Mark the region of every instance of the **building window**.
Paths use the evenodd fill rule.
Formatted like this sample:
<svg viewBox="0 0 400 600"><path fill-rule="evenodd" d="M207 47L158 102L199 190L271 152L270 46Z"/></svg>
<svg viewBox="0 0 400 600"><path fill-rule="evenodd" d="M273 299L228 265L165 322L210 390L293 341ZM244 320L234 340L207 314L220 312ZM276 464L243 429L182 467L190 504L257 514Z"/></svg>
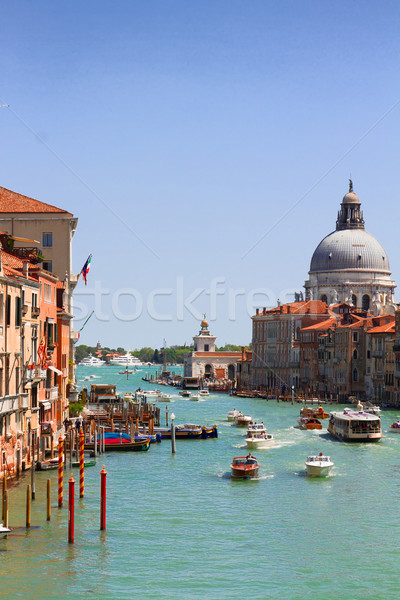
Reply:
<svg viewBox="0 0 400 600"><path fill-rule="evenodd" d="M52 261L43 261L42 266L43 269L47 271L52 272Z"/></svg>
<svg viewBox="0 0 400 600"><path fill-rule="evenodd" d="M42 246L48 248L53 246L53 241L52 234L51 232L47 232L42 234Z"/></svg>
<svg viewBox="0 0 400 600"><path fill-rule="evenodd" d="M358 332L353 332L353 342L358 342L359 340L358 336Z"/></svg>
<svg viewBox="0 0 400 600"><path fill-rule="evenodd" d="M15 326L18 327L21 325L21 299L20 297L16 297L15 300Z"/></svg>
<svg viewBox="0 0 400 600"><path fill-rule="evenodd" d="M353 353L353 359L357 360L358 358L358 352L356 348Z"/></svg>
<svg viewBox="0 0 400 600"><path fill-rule="evenodd" d="M326 296L325 294L321 296L321 301L327 304L328 303L327 294Z"/></svg>
<svg viewBox="0 0 400 600"><path fill-rule="evenodd" d="M353 369L353 382L358 382L358 371L355 367L355 369Z"/></svg>
<svg viewBox="0 0 400 600"><path fill-rule="evenodd" d="M368 311L370 307L370 299L369 295L363 295L362 300L362 309Z"/></svg>
<svg viewBox="0 0 400 600"><path fill-rule="evenodd" d="M207 352L209 351L209 346L210 345L206 344L204 346L204 351Z"/></svg>
<svg viewBox="0 0 400 600"><path fill-rule="evenodd" d="M10 317L11 309L11 296L9 295L7 295L6 304L6 325L9 326L11 321L11 315Z"/></svg>
<svg viewBox="0 0 400 600"><path fill-rule="evenodd" d="M351 299L352 303L353 306L356 307L357 307L357 296L353 294Z"/></svg>

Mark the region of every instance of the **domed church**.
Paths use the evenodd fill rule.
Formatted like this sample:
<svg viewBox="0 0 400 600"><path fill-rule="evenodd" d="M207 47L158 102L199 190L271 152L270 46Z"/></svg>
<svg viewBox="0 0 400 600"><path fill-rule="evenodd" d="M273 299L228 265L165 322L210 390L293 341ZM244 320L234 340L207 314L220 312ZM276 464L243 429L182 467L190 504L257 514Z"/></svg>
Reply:
<svg viewBox="0 0 400 600"><path fill-rule="evenodd" d="M309 278L305 283L306 297L310 300L322 300L329 305L345 302L355 307L367 310L375 315L394 314L395 310L394 294L395 282L390 278L391 274L387 255L381 244L369 233L365 231L363 215L359 199L353 190L353 184L350 179L349 191L343 198L336 223L336 230L325 237L317 247L312 256L309 273Z"/></svg>

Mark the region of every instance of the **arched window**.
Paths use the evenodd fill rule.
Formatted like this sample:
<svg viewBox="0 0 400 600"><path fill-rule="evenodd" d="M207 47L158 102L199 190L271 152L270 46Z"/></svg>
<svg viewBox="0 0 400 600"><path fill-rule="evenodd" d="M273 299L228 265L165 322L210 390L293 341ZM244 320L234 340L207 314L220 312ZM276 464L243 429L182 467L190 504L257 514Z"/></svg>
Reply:
<svg viewBox="0 0 400 600"><path fill-rule="evenodd" d="M327 295L323 294L321 297L321 301L326 303L327 304L328 304L328 300Z"/></svg>
<svg viewBox="0 0 400 600"><path fill-rule="evenodd" d="M228 379L232 381L235 379L235 366L231 364L228 367Z"/></svg>
<svg viewBox="0 0 400 600"><path fill-rule="evenodd" d="M366 294L362 296L362 309L368 311L370 307L370 296Z"/></svg>
<svg viewBox="0 0 400 600"><path fill-rule="evenodd" d="M211 364L206 364L205 367L205 376L207 377L211 377L212 375L213 369Z"/></svg>
<svg viewBox="0 0 400 600"><path fill-rule="evenodd" d="M354 307L357 307L357 296L353 294L352 297L352 303Z"/></svg>
<svg viewBox="0 0 400 600"><path fill-rule="evenodd" d="M358 371L355 367L353 370L353 382L358 382Z"/></svg>
<svg viewBox="0 0 400 600"><path fill-rule="evenodd" d="M356 348L353 352L353 359L358 359L358 352Z"/></svg>

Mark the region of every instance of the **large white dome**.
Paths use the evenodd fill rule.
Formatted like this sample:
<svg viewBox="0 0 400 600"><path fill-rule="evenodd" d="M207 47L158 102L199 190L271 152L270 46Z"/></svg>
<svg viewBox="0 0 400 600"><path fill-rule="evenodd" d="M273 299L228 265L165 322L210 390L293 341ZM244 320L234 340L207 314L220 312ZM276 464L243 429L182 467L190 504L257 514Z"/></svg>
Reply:
<svg viewBox="0 0 400 600"><path fill-rule="evenodd" d="M390 274L389 260L385 251L380 243L369 233L363 229L344 229L334 231L325 237L320 243L316 249L312 257L310 267L310 274L322 271L345 270L353 270L372 271Z"/></svg>

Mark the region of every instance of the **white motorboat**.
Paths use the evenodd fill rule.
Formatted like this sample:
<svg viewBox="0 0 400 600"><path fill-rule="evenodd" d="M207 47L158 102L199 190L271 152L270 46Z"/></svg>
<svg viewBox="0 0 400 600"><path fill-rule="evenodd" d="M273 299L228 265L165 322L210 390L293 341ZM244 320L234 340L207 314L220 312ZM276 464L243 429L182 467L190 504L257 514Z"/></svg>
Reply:
<svg viewBox="0 0 400 600"><path fill-rule="evenodd" d="M246 438L246 444L248 448L255 449L253 448L260 449L269 447L274 444L274 436L271 434L267 434L266 431L255 431L251 432L248 430Z"/></svg>
<svg viewBox="0 0 400 600"><path fill-rule="evenodd" d="M202 389L204 390L199 390L199 395L204 397L208 397L210 395L208 390L206 389Z"/></svg>
<svg viewBox="0 0 400 600"><path fill-rule="evenodd" d="M263 422L259 423L254 422L250 422L248 426L248 433L266 433L266 428Z"/></svg>
<svg viewBox="0 0 400 600"><path fill-rule="evenodd" d="M105 361L102 360L97 357L96 357L89 353L89 355L81 361L78 365L79 366L92 367L97 367L102 366L106 364Z"/></svg>
<svg viewBox="0 0 400 600"><path fill-rule="evenodd" d="M252 420L252 417L248 415L243 415L243 413L239 412L240 413L236 415L234 419L234 423L237 427L241 427L248 426Z"/></svg>
<svg viewBox="0 0 400 600"><path fill-rule="evenodd" d="M319 455L308 456L305 463L307 475L312 476L328 476L334 464L331 460L330 457L319 453Z"/></svg>
<svg viewBox="0 0 400 600"><path fill-rule="evenodd" d="M233 410L228 412L227 415L227 420L232 422L233 421L234 421L237 414L239 414L240 411L238 411L234 408Z"/></svg>
<svg viewBox="0 0 400 600"><path fill-rule="evenodd" d="M158 399L161 394L162 393L158 390L137 390L134 395L138 398L146 399L149 400L154 399Z"/></svg>
<svg viewBox="0 0 400 600"><path fill-rule="evenodd" d="M161 393L158 397L158 401L161 402L169 402L173 401L172 399L172 395L164 393Z"/></svg>
<svg viewBox="0 0 400 600"><path fill-rule="evenodd" d="M2 537L8 533L12 532L11 531L10 529L6 527L2 524L0 524L0 537Z"/></svg>
<svg viewBox="0 0 400 600"><path fill-rule="evenodd" d="M191 395L190 395L189 399L192 401L201 401L203 398L198 394L193 394Z"/></svg>
<svg viewBox="0 0 400 600"><path fill-rule="evenodd" d="M119 366L124 367L141 366L143 363L136 357L129 352L128 351L125 355L117 356L116 356L110 360L110 364Z"/></svg>
<svg viewBox="0 0 400 600"><path fill-rule="evenodd" d="M179 392L179 395L183 397L189 397L191 396L191 392L187 390L183 390Z"/></svg>

